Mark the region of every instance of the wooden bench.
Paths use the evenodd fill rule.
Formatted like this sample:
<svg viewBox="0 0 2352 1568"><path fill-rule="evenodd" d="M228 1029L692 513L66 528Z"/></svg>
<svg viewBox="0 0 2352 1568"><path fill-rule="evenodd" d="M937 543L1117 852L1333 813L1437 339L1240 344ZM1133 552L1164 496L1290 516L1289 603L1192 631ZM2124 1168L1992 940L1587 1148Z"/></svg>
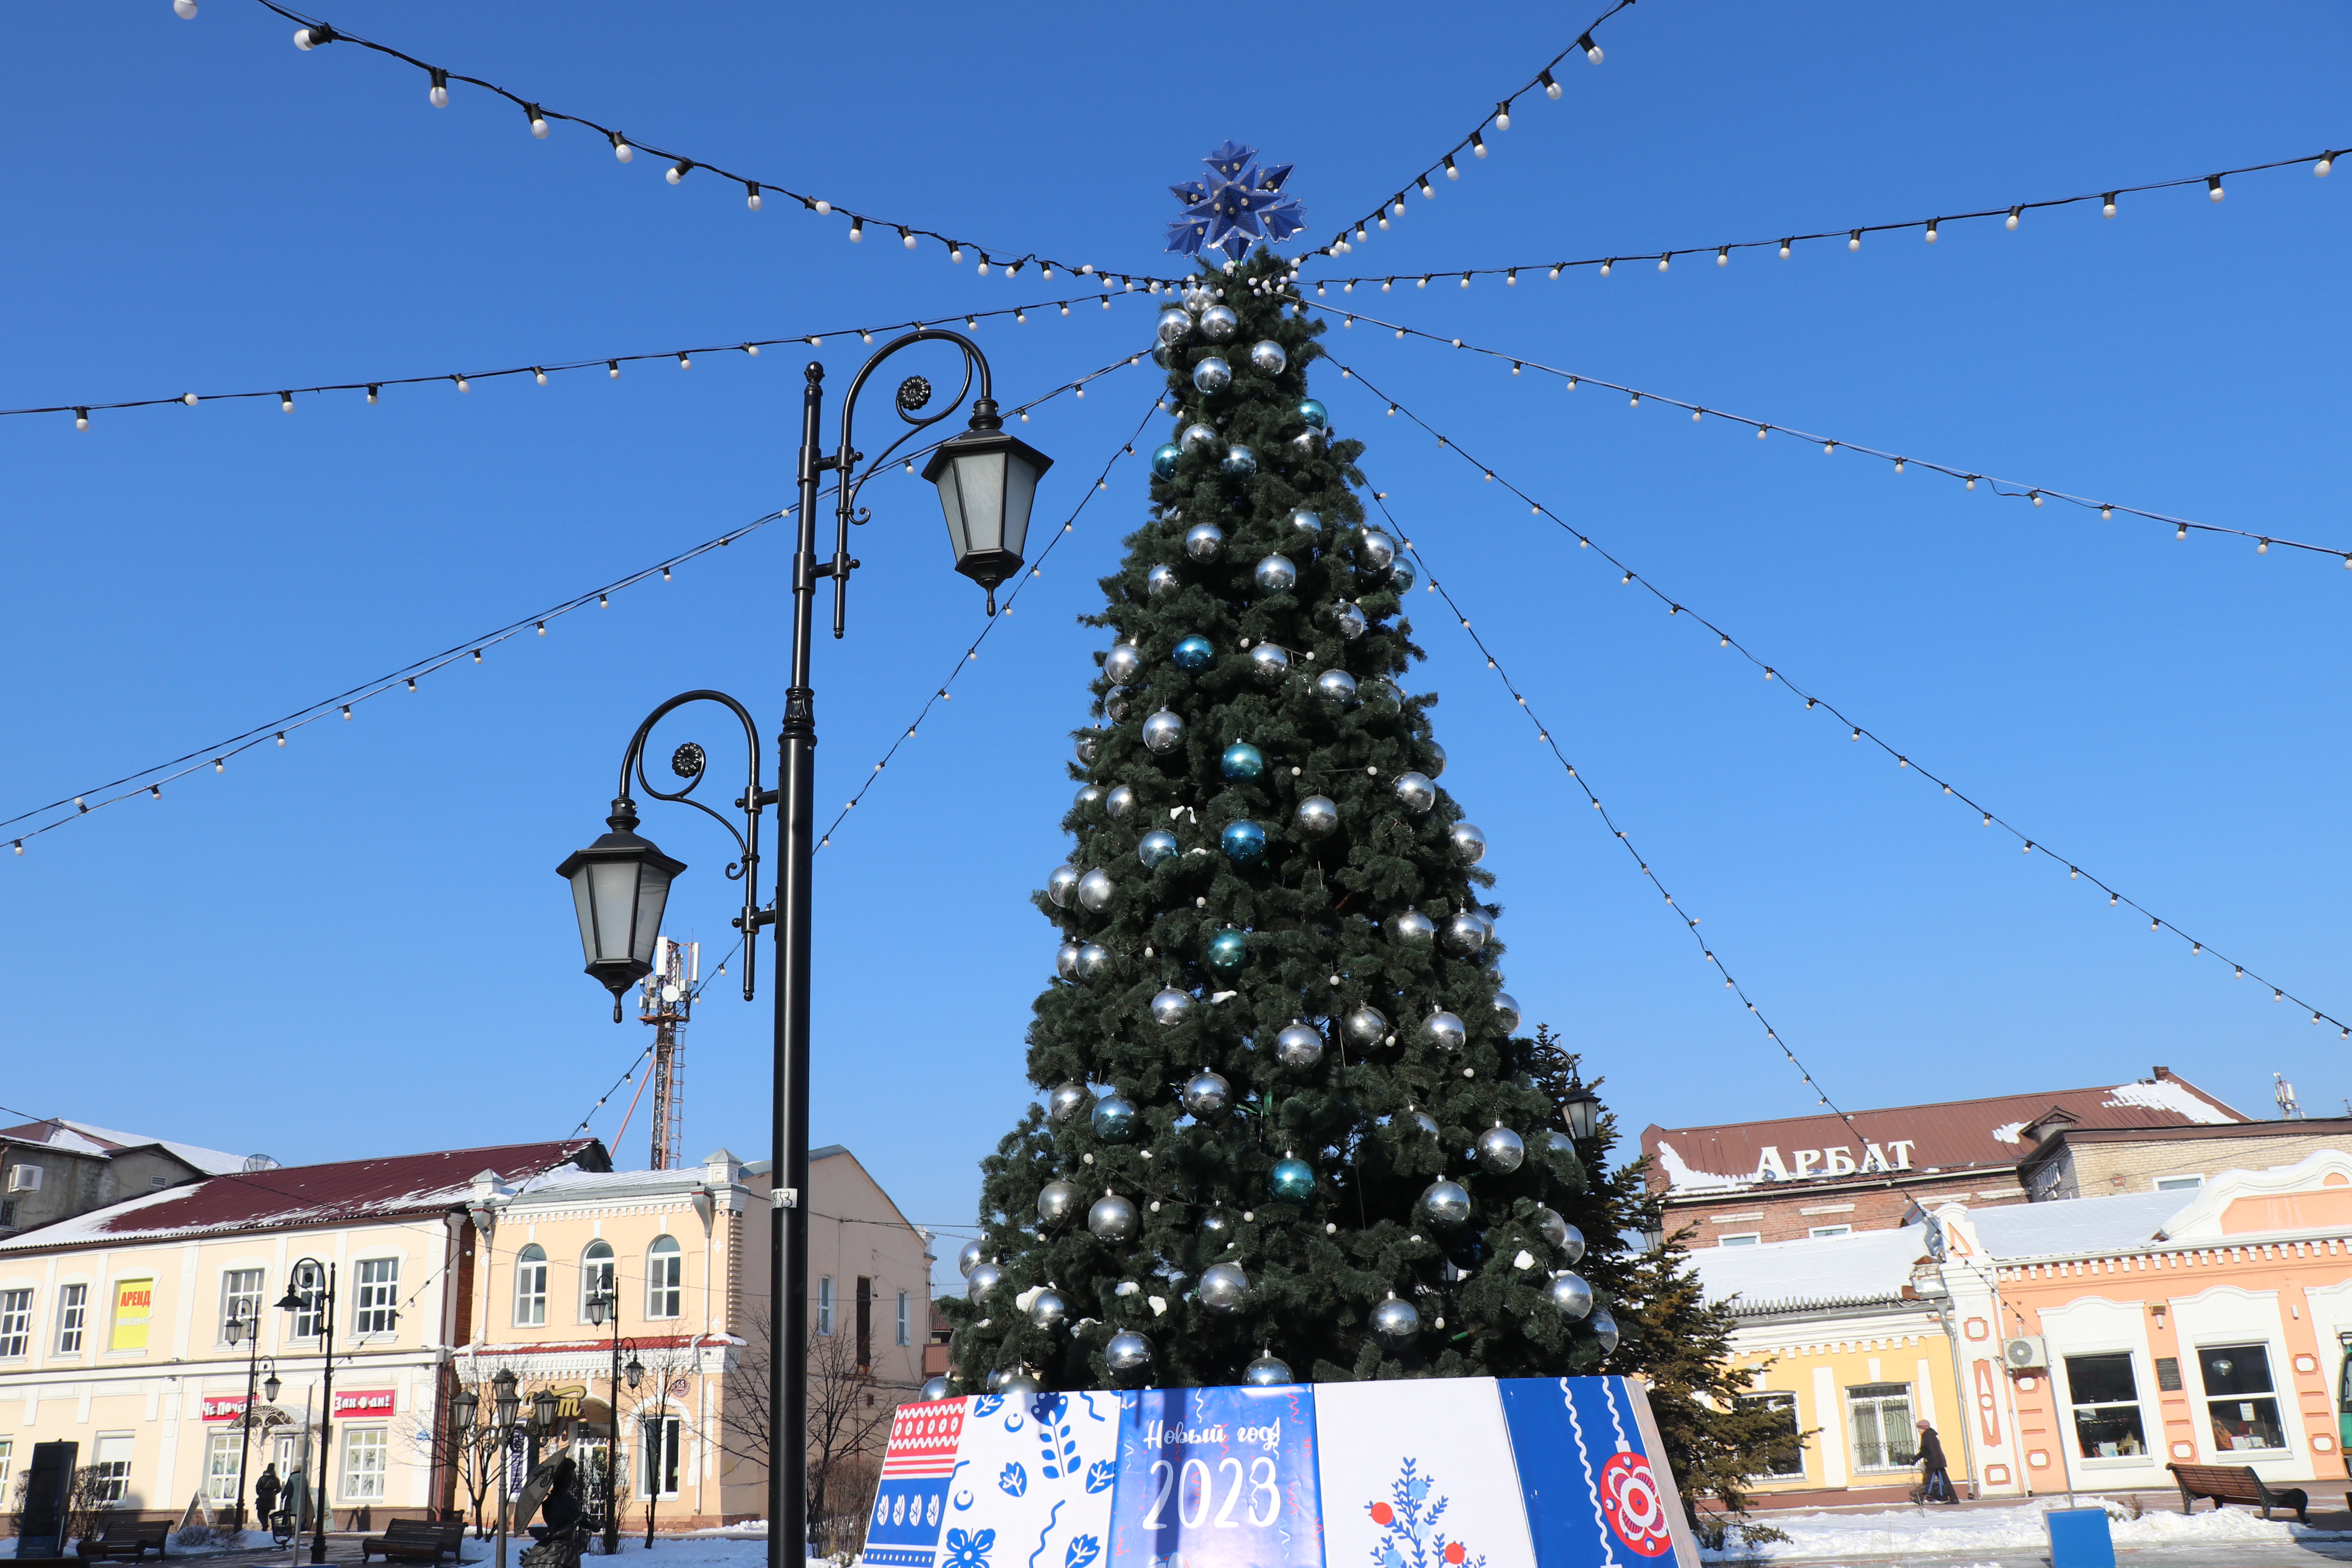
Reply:
<svg viewBox="0 0 2352 1568"><path fill-rule="evenodd" d="M2307 1522L2307 1494L2299 1488L2268 1488L2252 1468L2173 1464L2166 1466L2174 1475L2181 1495L2184 1514L2192 1510L2195 1498L2210 1498L2217 1507L2231 1502L2259 1507L2265 1521L2273 1507L2289 1507L2294 1510L2299 1522Z"/></svg>
<svg viewBox="0 0 2352 1568"><path fill-rule="evenodd" d="M394 1559L437 1563L445 1552L454 1560L461 1558L461 1546L467 1528L462 1519L447 1522L437 1522L423 1520L394 1519L383 1535L367 1537L362 1541L362 1563L372 1554L383 1556L388 1563Z"/></svg>
<svg viewBox="0 0 2352 1568"><path fill-rule="evenodd" d="M142 1521L127 1518L108 1520L96 1538L78 1542L75 1550L79 1558L133 1561L140 1559L151 1546L159 1557L167 1556L166 1542L173 1523L168 1520Z"/></svg>

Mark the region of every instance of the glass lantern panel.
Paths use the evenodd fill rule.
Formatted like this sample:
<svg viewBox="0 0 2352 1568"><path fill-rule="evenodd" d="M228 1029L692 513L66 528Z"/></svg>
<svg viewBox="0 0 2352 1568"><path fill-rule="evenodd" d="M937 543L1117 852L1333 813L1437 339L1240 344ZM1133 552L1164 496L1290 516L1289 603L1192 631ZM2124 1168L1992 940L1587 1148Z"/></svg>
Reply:
<svg viewBox="0 0 2352 1568"><path fill-rule="evenodd" d="M962 504L958 486L957 464L950 461L941 467L935 479L954 558L960 564L968 553L967 535L964 526Z"/></svg>
<svg viewBox="0 0 2352 1568"><path fill-rule="evenodd" d="M569 879L575 902L575 910L583 947L583 963L593 963L598 958L595 937L596 922L589 867L583 866L572 872Z"/></svg>
<svg viewBox="0 0 2352 1568"><path fill-rule="evenodd" d="M1007 459L1000 531L1000 547L1017 556L1023 555L1039 469L1017 453L1010 453Z"/></svg>
<svg viewBox="0 0 2352 1568"><path fill-rule="evenodd" d="M637 899L638 867L628 860L599 860L586 868L593 904L595 947L589 956L590 963L620 960L629 957L633 921Z"/></svg>
<svg viewBox="0 0 2352 1568"><path fill-rule="evenodd" d="M958 456L951 466L957 470L967 552L992 552L1003 548L1007 454L1001 450Z"/></svg>
<svg viewBox="0 0 2352 1568"><path fill-rule="evenodd" d="M659 931L671 876L650 863L639 867L635 931L631 941L631 958L649 970L652 966L653 952Z"/></svg>

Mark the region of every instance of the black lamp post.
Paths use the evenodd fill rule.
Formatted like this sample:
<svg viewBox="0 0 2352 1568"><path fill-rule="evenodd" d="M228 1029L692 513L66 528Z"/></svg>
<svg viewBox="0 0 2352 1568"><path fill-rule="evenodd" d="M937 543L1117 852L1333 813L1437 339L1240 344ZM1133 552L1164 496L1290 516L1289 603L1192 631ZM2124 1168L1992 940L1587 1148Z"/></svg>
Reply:
<svg viewBox="0 0 2352 1568"><path fill-rule="evenodd" d="M968 430L939 444L924 471L937 488L958 571L983 585L993 615L993 588L1020 570L1036 483L1052 460L1003 430L986 360L973 342L953 331L926 328L901 335L866 362L844 401L835 453L822 454L823 364L805 366L789 682L779 742L779 789L761 789L757 727L743 705L721 692L699 689L673 698L648 715L625 750L608 835L557 868L572 882L589 973L614 992L617 1022L621 991L651 970L652 948L670 882L684 868L639 837L631 779L651 797L695 805L729 828L740 849L726 875L744 881L744 998L754 995L753 939L761 926L772 924L781 980L775 990L772 1120L768 1568L802 1568L806 1554L805 1469L807 1269L808 1062L814 725L810 657L816 580L835 580L834 637L845 635L846 583L860 563L847 553L848 528L868 518L855 503L861 489L908 440L955 413L978 377ZM746 791L733 805L744 816L743 831L690 795L706 773L707 753L691 742L676 749L670 768L686 784L675 792L656 788L643 768L645 742L656 721L693 701L719 702L742 722L751 760ZM924 415L933 389L921 376L907 377L894 395L893 411L908 428L870 462L850 444L858 396L874 370L896 353L926 340L955 343L963 355L963 384L937 414ZM772 908L759 909L754 883L761 812L780 804L784 844ZM838 474L834 558L819 564L815 531L820 477Z"/></svg>
<svg viewBox="0 0 2352 1568"><path fill-rule="evenodd" d="M508 1534L509 1530L511 1458L512 1437L519 1413L516 1375L510 1368L501 1369L492 1379L499 1486L499 1509L494 1568L506 1568Z"/></svg>
<svg viewBox="0 0 2352 1568"><path fill-rule="evenodd" d="M248 1342L248 1378L245 1404L239 1418L241 1442L236 1496L234 1510L234 1528L242 1532L246 1526L246 1489L258 1363L258 1301L249 1303L239 1298L236 1309L225 1325L225 1336L232 1345L241 1342Z"/></svg>
<svg viewBox="0 0 2352 1568"><path fill-rule="evenodd" d="M618 1436L618 1401L624 1373L621 1356L625 1345L631 1352L626 1373L629 1388L636 1389L645 1369L636 1358L635 1343L621 1338L616 1281L609 1280L591 1292L585 1304L592 1325L602 1326L609 1317L613 1327L611 1389L608 1426L608 1447L602 1482L604 1552L607 1555L617 1553L617 1468L620 1461Z"/></svg>
<svg viewBox="0 0 2352 1568"><path fill-rule="evenodd" d="M307 1257L292 1265L288 1291L276 1306L290 1313L313 1312L318 1321L323 1362L319 1433L320 1452L304 1485L317 1487L310 1561L315 1566L327 1561L327 1517L332 1496L326 1479L331 1468L331 1412L332 1333L335 1294L335 1267Z"/></svg>

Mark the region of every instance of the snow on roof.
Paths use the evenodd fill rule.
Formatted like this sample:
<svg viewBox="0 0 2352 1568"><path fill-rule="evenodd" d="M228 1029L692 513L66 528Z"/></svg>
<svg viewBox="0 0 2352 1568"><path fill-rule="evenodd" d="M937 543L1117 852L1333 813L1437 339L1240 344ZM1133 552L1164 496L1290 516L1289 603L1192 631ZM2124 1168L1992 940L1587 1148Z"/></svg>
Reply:
<svg viewBox="0 0 2352 1568"><path fill-rule="evenodd" d="M0 1137L81 1155L104 1159L133 1148L161 1147L205 1174L223 1174L242 1170L245 1157L191 1144L176 1142L142 1134L119 1131L66 1119L53 1119L0 1129Z"/></svg>
<svg viewBox="0 0 2352 1568"><path fill-rule="evenodd" d="M1927 1254L1923 1226L1859 1233L1844 1236L1748 1246L1700 1247L1689 1254L1710 1301L1736 1300L1735 1310L1743 1313L1887 1304L1902 1300L1915 1264Z"/></svg>
<svg viewBox="0 0 2352 1568"><path fill-rule="evenodd" d="M2176 1079L2161 1078L2116 1086L2112 1091L2113 1098L2104 1103L2109 1106L2154 1109L2173 1112L2194 1125L2227 1125L2244 1120L2227 1111Z"/></svg>
<svg viewBox="0 0 2352 1568"><path fill-rule="evenodd" d="M1697 1170L1690 1166L1663 1137L1654 1145L1654 1159L1657 1168L1664 1173L1669 1187L1679 1190L1713 1187L1734 1187L1743 1184L1746 1178Z"/></svg>
<svg viewBox="0 0 2352 1568"><path fill-rule="evenodd" d="M247 1157L195 1145L134 1133L115 1131L68 1120L62 1124L82 1133L124 1147L152 1145L160 1146L208 1174L224 1174L242 1171Z"/></svg>
<svg viewBox="0 0 2352 1568"><path fill-rule="evenodd" d="M2005 1205L1970 1212L1970 1221L1983 1247L1994 1258L2018 1259L2126 1248L2153 1239L2170 1218L2196 1200L2194 1190L2131 1194Z"/></svg>

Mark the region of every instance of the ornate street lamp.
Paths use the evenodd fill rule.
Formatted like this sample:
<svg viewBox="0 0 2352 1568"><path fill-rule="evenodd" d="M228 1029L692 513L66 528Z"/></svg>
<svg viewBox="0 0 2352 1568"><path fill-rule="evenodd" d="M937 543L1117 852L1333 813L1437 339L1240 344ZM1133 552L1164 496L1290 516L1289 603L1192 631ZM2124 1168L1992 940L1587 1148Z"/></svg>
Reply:
<svg viewBox="0 0 2352 1568"><path fill-rule="evenodd" d="M332 1465L331 1434L333 1352L332 1341L336 1292L334 1266L307 1257L295 1262L289 1273L289 1289L276 1307L291 1314L313 1313L322 1352L321 1394L319 1431L320 1447L310 1473L305 1475L304 1485L319 1487L319 1501L313 1508L312 1565L324 1564L327 1560L327 1515L331 1500L324 1479Z"/></svg>
<svg viewBox="0 0 2352 1568"><path fill-rule="evenodd" d="M557 1416L558 1398L551 1389L542 1388L532 1397L533 1414L533 1429L541 1436L551 1436Z"/></svg>
<svg viewBox="0 0 2352 1568"><path fill-rule="evenodd" d="M518 1379L511 1368L503 1368L491 1379L497 1434L497 1458L499 1485L499 1510L495 1557L496 1568L506 1568L508 1534L509 1530L512 1435L519 1416Z"/></svg>
<svg viewBox="0 0 2352 1568"><path fill-rule="evenodd" d="M1601 1103L1599 1095L1577 1082L1562 1100L1560 1109L1572 1138L1579 1142L1590 1140L1596 1134Z"/></svg>
<svg viewBox="0 0 2352 1568"><path fill-rule="evenodd" d="M637 836L633 785L654 798L693 805L725 826L740 849L726 876L742 880L743 997L753 998L755 936L772 923L782 982L775 987L769 1354L770 1454L792 1457L768 1465L766 1568L800 1568L806 1555L805 1472L796 1457L806 1452L807 1224L810 956L815 727L809 658L817 579L835 583L834 637L845 635L846 584L860 563L848 553L849 529L868 520L856 501L866 481L887 467L908 441L953 415L978 380L968 430L939 444L924 471L938 489L957 570L982 585L993 615L993 589L1021 569L1037 481L1052 460L1003 430L987 362L971 340L949 331L925 328L900 335L862 365L843 402L836 451L822 452L823 364L806 365L800 452L790 675L779 742L779 788L761 788L758 727L740 701L713 689L682 693L654 710L625 748L609 834L558 868L573 885L588 971L614 992L618 1022L622 990L647 973L668 883L684 868ZM669 763L682 787L657 789L644 768L645 745L655 724L677 708L702 700L728 707L743 725L750 759L745 790L733 803L743 828L690 795L707 775L708 756L698 744L679 745ZM871 460L851 443L860 391L881 363L915 343L952 342L963 355L963 384L933 415L931 384L917 375L898 384L892 409L908 428ZM761 909L755 885L761 819L767 805L779 805L784 843L772 907ZM835 550L830 562L818 562L815 531L821 479L837 474Z"/></svg>
<svg viewBox="0 0 2352 1568"><path fill-rule="evenodd" d="M262 1394L266 1401L274 1405L283 1384L273 1369L261 1384Z"/></svg>

